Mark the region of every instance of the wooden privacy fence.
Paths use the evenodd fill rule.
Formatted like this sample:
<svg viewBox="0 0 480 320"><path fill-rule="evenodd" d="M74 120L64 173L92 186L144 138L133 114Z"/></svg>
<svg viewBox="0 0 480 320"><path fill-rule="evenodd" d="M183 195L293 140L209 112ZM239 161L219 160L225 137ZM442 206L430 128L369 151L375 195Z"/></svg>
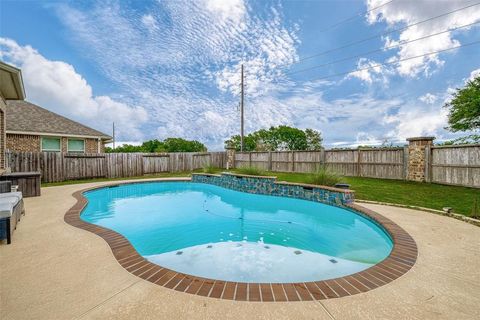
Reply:
<svg viewBox="0 0 480 320"><path fill-rule="evenodd" d="M310 151L290 151L268 152L250 152L236 153L235 162L235 167L253 166L272 171L283 172L312 172L318 169L322 165L326 165L333 170L343 175L350 176L358 176L395 179L404 179L406 176L406 167L404 163L405 152L404 148L386 148L384 149L349 149Z"/></svg>
<svg viewBox="0 0 480 320"><path fill-rule="evenodd" d="M314 172L319 166L324 165L342 175L390 179L407 179L409 162L409 150L407 146L398 148L358 149L338 149L315 151L291 151L269 152L240 152L235 154L235 167L255 166L265 170L281 172ZM480 145L465 145L461 146L434 146L425 148L425 181L437 183L474 187L480 187Z"/></svg>
<svg viewBox="0 0 480 320"><path fill-rule="evenodd" d="M201 168L208 164L220 168L226 168L227 157L225 152L184 153L157 153L153 154L131 153L89 154L74 154L50 152L33 153L29 152L6 152L6 163L12 172L41 171L43 182L58 182L66 180L104 177L111 178L120 178L167 172L189 171ZM409 167L409 148L348 149L309 151L245 152L235 152L235 167L252 166L275 172L312 172L325 165L343 175L391 179L407 179ZM480 145L466 145L462 146L428 146L425 150L425 181L439 183L475 187L480 187Z"/></svg>
<svg viewBox="0 0 480 320"><path fill-rule="evenodd" d="M226 167L226 152L184 153L164 153L160 154L126 153L80 154L75 154L52 152L6 152L6 165L13 172L40 171L42 175L42 182L59 182L67 180L95 178L115 178L139 176L156 173L190 171L201 168L206 165L222 168Z"/></svg>
<svg viewBox="0 0 480 320"><path fill-rule="evenodd" d="M428 165L429 171L427 174L427 181L437 183L455 185L459 185L475 187L480 187L480 144L475 145L451 146L436 147L438 146L431 147L431 156Z"/></svg>

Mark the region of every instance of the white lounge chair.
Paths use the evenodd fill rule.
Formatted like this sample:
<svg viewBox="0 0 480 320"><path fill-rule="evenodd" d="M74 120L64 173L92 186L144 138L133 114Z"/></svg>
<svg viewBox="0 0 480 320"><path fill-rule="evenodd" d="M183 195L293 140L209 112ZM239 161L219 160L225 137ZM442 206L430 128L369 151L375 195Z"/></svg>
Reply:
<svg viewBox="0 0 480 320"><path fill-rule="evenodd" d="M24 214L24 206L22 194L21 192L8 192L4 193L0 193L0 231L4 231L7 240L7 244L11 243L12 234L16 227L17 223L20 219L21 215Z"/></svg>

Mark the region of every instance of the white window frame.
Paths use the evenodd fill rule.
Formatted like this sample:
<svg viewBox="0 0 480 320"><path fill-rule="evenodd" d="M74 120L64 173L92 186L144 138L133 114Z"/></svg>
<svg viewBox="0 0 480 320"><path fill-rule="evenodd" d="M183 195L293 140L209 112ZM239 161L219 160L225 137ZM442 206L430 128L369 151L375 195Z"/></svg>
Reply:
<svg viewBox="0 0 480 320"><path fill-rule="evenodd" d="M86 147L86 139L80 138L67 138L67 152L72 153L85 153ZM69 141L72 140L82 140L83 142L83 151L70 151L69 148Z"/></svg>
<svg viewBox="0 0 480 320"><path fill-rule="evenodd" d="M42 152L61 152L62 150L62 139L61 137L49 136L42 136L41 139L40 144L40 148ZM58 150L50 149L43 149L43 139L58 139L59 141L59 148Z"/></svg>

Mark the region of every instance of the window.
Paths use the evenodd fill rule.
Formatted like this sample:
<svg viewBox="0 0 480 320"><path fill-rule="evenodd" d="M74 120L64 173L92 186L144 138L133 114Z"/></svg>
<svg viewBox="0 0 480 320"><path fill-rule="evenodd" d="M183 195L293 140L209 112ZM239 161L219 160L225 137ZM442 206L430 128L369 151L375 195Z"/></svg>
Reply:
<svg viewBox="0 0 480 320"><path fill-rule="evenodd" d="M85 141L82 139L68 139L68 146L67 151L70 152L82 153L85 152Z"/></svg>
<svg viewBox="0 0 480 320"><path fill-rule="evenodd" d="M60 152L61 150L61 142L60 138L54 138L46 137L42 137L41 141L42 151L51 151Z"/></svg>

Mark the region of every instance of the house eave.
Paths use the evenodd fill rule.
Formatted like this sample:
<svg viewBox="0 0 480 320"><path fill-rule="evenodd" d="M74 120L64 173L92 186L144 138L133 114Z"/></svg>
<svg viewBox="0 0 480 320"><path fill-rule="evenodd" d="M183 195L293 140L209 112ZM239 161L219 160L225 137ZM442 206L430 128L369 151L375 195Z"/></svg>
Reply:
<svg viewBox="0 0 480 320"><path fill-rule="evenodd" d="M30 135L41 136L63 137L82 138L99 139L105 142L105 143L109 143L112 139L112 137L101 135L85 135L77 134L55 133L38 132L32 131L22 131L6 130L6 134Z"/></svg>
<svg viewBox="0 0 480 320"><path fill-rule="evenodd" d="M10 95L4 96L5 101L6 100L24 100L26 97L21 71L21 70L17 68L5 63L1 61L0 62L0 70L4 71L10 74L11 82L15 90L16 95L14 96L8 96Z"/></svg>

